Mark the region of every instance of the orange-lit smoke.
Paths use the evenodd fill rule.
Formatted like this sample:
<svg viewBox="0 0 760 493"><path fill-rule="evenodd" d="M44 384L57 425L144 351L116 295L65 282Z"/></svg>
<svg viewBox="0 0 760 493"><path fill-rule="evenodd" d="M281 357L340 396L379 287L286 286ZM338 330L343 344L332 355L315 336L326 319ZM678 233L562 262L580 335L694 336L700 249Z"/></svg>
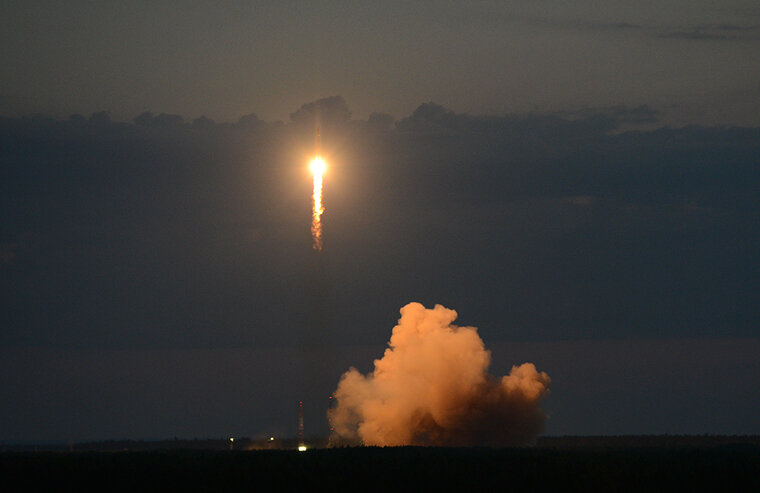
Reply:
<svg viewBox="0 0 760 493"><path fill-rule="evenodd" d="M311 229L313 241L313 249L318 252L322 250L322 233L321 216L324 211L322 204L322 178L325 168L325 164L320 156L316 156L310 165L311 170L313 174L313 199L312 222Z"/></svg>
<svg viewBox="0 0 760 493"><path fill-rule="evenodd" d="M329 419L334 432L333 440L337 442L382 446L423 445L448 446L505 446L530 444L544 430L546 415L540 407L540 400L549 393L550 378L546 373L537 371L532 362L513 367L509 375L497 378L489 374L490 355L474 327L459 327L452 325L457 313L438 304L431 310L418 303L409 303L401 309L401 316L382 358L374 361L374 371L365 376L353 367L343 374L334 395L338 405L329 411Z"/></svg>

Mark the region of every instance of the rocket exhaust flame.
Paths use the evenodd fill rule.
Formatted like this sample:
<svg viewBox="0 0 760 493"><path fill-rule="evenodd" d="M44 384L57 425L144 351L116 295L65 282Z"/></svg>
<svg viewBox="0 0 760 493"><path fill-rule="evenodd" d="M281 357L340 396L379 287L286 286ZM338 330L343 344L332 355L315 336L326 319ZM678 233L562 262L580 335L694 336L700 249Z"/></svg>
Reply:
<svg viewBox="0 0 760 493"><path fill-rule="evenodd" d="M319 253L322 249L323 244L322 239L322 232L321 217L324 211L322 203L322 180L325 169L325 163L321 156L321 138L320 129L317 127L316 136L316 155L310 164L310 168L313 174L313 198L312 221L311 229L313 241L313 249Z"/></svg>
<svg viewBox="0 0 760 493"><path fill-rule="evenodd" d="M313 249L318 252L322 250L322 235L321 216L324 211L322 204L322 175L325 167L321 157L317 156L311 163L311 169L314 176L313 180L313 198L312 221L311 229L313 241Z"/></svg>

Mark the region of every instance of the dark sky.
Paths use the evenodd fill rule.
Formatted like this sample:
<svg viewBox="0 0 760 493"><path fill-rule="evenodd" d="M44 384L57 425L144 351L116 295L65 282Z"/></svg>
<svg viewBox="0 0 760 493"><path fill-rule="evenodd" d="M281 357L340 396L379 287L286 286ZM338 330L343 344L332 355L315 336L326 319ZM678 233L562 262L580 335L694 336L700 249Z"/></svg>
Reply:
<svg viewBox="0 0 760 493"><path fill-rule="evenodd" d="M760 411L760 200L760 10L751 2L575 2L458 3L390 3L381 8L343 4L230 2L222 7L213 3L5 2L0 9L0 237L0 441L295 435L297 400L305 400L307 433L324 434L326 399L350 365L367 372L382 352L401 307L412 300L456 309L461 325L475 325L493 355L492 373L502 375L514 364L530 361L553 379L547 434L693 433L760 433L757 416ZM315 113L319 114L329 169L325 178L324 251L318 257L310 247L311 179L306 166L313 149Z"/></svg>

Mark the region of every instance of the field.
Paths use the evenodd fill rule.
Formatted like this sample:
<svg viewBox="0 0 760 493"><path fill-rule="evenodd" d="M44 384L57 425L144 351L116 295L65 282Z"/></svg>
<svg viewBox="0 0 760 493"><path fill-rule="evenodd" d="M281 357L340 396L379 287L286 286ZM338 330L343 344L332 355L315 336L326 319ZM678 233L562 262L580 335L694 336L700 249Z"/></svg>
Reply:
<svg viewBox="0 0 760 493"><path fill-rule="evenodd" d="M23 452L13 451L0 454L0 472L3 485L18 485L18 491L56 488L79 489L94 487L100 490L236 490L241 488L303 490L323 489L368 491L409 490L419 491L460 489L466 491L486 490L539 491L662 491L735 489L747 481L746 491L760 491L760 447L756 439L743 441L688 440L625 444L625 440L553 439L531 448L497 449L475 448L376 447L315 449L302 453L290 450L156 450L101 452L93 451L55 452L51 451Z"/></svg>

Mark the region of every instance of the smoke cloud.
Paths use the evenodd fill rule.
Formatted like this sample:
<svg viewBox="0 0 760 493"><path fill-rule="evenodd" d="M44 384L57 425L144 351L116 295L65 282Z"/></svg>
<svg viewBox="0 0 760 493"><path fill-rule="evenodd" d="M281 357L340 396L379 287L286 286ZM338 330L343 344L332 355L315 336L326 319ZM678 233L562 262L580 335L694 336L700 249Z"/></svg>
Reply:
<svg viewBox="0 0 760 493"><path fill-rule="evenodd" d="M409 303L400 310L401 316L382 358L374 361L374 371L365 376L353 367L343 374L334 395L338 403L329 413L334 442L384 446L419 445L450 446L506 446L531 444L545 428L546 415L540 407L541 399L549 393L550 378L546 373L537 371L532 362L514 366L508 375L498 378L489 374L490 354L474 327L459 327L452 324L458 313L440 305L428 310L420 303Z"/></svg>

